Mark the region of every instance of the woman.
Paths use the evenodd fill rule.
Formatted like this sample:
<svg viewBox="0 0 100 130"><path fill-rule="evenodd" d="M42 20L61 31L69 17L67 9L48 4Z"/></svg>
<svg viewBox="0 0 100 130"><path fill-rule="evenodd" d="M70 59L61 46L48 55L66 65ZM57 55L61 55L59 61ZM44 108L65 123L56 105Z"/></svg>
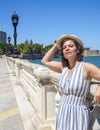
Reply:
<svg viewBox="0 0 100 130"><path fill-rule="evenodd" d="M61 88L63 94L62 95L61 101L59 106L57 118L57 123L56 130L88 130L89 126L89 114L90 112L87 106L86 105L86 97L89 90L90 83L92 79L100 80L100 69L95 66L95 65L88 63L82 62L83 56L83 44L81 40L77 37L73 35L62 35L57 41L57 42L46 54L43 58L42 61L42 63L48 67L50 69L56 72L62 73L59 84ZM100 86L98 86L94 96L94 103L96 104L100 102ZM61 62L53 61L52 60L55 53L59 48L61 52Z"/></svg>

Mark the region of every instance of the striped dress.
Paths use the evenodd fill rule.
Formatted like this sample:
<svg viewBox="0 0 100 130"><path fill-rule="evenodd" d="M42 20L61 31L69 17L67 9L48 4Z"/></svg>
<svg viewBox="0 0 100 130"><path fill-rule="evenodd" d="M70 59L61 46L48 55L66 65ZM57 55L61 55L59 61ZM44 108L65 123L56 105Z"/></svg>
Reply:
<svg viewBox="0 0 100 130"><path fill-rule="evenodd" d="M86 97L89 89L89 85L84 78L83 71L83 66L84 62L80 62L74 69L69 78L68 75L68 69L67 67L63 68L63 69L60 81L59 83L62 93L61 101L58 110L57 121L56 130L88 130L89 120L89 111L86 106Z"/></svg>

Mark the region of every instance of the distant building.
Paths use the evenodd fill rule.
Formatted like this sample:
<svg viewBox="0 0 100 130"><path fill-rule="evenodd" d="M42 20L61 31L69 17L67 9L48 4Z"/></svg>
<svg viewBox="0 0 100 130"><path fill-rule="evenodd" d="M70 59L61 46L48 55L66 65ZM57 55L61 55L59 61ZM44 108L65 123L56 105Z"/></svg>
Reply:
<svg viewBox="0 0 100 130"><path fill-rule="evenodd" d="M5 42L6 42L6 32L5 32L0 29L0 43Z"/></svg>
<svg viewBox="0 0 100 130"><path fill-rule="evenodd" d="M84 52L84 56L100 56L100 54L99 50L90 50L89 48L85 48Z"/></svg>

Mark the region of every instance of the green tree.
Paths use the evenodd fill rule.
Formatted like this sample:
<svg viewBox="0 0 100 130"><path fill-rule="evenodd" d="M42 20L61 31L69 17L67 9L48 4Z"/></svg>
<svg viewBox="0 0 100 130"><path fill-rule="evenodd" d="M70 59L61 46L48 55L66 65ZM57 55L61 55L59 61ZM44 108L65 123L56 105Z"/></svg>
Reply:
<svg viewBox="0 0 100 130"><path fill-rule="evenodd" d="M5 55L6 49L6 44L7 43L3 42L1 43L0 44L0 49L3 55L4 53Z"/></svg>
<svg viewBox="0 0 100 130"><path fill-rule="evenodd" d="M24 44L22 43L20 44L19 45L18 43L17 48L19 52L23 52L24 46Z"/></svg>
<svg viewBox="0 0 100 130"><path fill-rule="evenodd" d="M39 44L40 43L37 43L33 44L33 53L41 54L42 52L43 45Z"/></svg>
<svg viewBox="0 0 100 130"><path fill-rule="evenodd" d="M3 54L3 50L4 49L0 48L0 55Z"/></svg>
<svg viewBox="0 0 100 130"><path fill-rule="evenodd" d="M24 45L24 47L22 51L23 54L25 54L29 53L29 46L26 42Z"/></svg>

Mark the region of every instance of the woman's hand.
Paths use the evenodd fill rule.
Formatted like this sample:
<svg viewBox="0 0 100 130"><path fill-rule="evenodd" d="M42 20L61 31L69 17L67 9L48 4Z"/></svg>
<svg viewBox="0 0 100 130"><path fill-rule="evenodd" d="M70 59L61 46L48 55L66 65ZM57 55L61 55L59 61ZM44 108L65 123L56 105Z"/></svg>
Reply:
<svg viewBox="0 0 100 130"><path fill-rule="evenodd" d="M100 85L98 85L96 91L94 95L94 102L95 104L99 104L100 102Z"/></svg>
<svg viewBox="0 0 100 130"><path fill-rule="evenodd" d="M62 72L62 63L58 61L55 61L53 60L55 52L58 50L57 44L54 44L53 47L52 46L44 56L41 61L45 66L54 71L60 73Z"/></svg>

